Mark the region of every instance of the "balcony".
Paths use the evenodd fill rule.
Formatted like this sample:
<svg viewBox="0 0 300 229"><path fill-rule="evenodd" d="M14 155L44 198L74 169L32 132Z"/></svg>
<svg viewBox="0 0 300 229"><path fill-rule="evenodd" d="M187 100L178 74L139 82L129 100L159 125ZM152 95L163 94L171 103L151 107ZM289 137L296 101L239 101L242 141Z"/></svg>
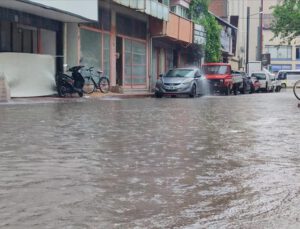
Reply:
<svg viewBox="0 0 300 229"><path fill-rule="evenodd" d="M176 15L176 14L170 12L169 17L169 21L160 22L156 20L150 20L150 31L152 36L164 36L175 40L184 42L188 43L192 43L193 41L193 25L192 21L186 19Z"/></svg>
<svg viewBox="0 0 300 229"><path fill-rule="evenodd" d="M119 4L136 10L144 13L153 17L164 21L168 21L169 13L169 6L165 4L158 2L158 0L113 0L114 2Z"/></svg>

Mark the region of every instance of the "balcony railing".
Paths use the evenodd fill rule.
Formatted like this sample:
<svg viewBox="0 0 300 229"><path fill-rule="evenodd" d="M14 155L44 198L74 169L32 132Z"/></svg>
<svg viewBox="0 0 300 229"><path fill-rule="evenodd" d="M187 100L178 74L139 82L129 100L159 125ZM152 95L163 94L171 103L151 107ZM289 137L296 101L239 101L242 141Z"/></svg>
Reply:
<svg viewBox="0 0 300 229"><path fill-rule="evenodd" d="M166 21L168 21L169 11L169 6L165 4L158 2L158 0L112 0L115 2L121 5L134 9L138 11L144 12L144 13L153 17L156 18ZM165 1L163 2L167 2L169 1Z"/></svg>

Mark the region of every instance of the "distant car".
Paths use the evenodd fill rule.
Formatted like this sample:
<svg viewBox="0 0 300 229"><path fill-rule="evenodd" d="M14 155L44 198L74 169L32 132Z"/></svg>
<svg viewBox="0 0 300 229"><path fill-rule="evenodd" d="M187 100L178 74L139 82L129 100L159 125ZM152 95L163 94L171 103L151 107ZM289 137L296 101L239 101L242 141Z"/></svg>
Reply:
<svg viewBox="0 0 300 229"><path fill-rule="evenodd" d="M272 92L280 92L282 87L281 82L281 80L277 78L275 74L271 74L270 76L272 88L271 89Z"/></svg>
<svg viewBox="0 0 300 229"><path fill-rule="evenodd" d="M260 84L257 78L255 77L248 77L248 78L250 82L251 90L250 88L250 93L252 93L259 92L260 90Z"/></svg>
<svg viewBox="0 0 300 229"><path fill-rule="evenodd" d="M259 88L260 92L262 90L266 92L269 92L273 90L273 84L272 86L271 76L268 74L264 72L254 72L251 74L251 78L257 79L257 81L258 81L260 85L260 90Z"/></svg>
<svg viewBox="0 0 300 229"><path fill-rule="evenodd" d="M240 75L242 78L242 84L240 84L238 90L241 94L251 93L254 91L250 89L254 88L253 83L251 79L247 74L246 72L240 71L233 71L232 73L233 77L235 75Z"/></svg>
<svg viewBox="0 0 300 229"><path fill-rule="evenodd" d="M165 74L160 76L156 83L155 88L155 96L159 98L163 97L165 95L179 95L181 94L188 95L191 97L195 97L198 95L203 95L205 90L204 85L205 78L202 73L201 69L197 67L185 67L181 68L175 68L170 70Z"/></svg>

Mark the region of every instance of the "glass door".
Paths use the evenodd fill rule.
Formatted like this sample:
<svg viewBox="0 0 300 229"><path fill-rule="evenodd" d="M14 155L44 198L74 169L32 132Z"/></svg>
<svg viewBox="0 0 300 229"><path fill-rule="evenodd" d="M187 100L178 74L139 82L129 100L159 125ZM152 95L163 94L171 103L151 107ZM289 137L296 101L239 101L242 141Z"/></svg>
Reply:
<svg viewBox="0 0 300 229"><path fill-rule="evenodd" d="M124 85L125 87L134 88L146 88L147 82L147 63L146 52L147 54L146 46L146 42L138 41L130 39L125 38L124 41L124 48L125 52L124 57Z"/></svg>

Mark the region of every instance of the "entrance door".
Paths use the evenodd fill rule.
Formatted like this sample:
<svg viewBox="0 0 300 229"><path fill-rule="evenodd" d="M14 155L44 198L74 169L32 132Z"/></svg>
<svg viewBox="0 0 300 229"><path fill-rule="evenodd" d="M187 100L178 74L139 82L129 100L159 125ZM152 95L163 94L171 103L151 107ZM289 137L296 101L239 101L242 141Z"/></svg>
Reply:
<svg viewBox="0 0 300 229"><path fill-rule="evenodd" d="M116 40L116 50L118 57L117 55L116 66L116 75L117 73L116 80L116 84L120 86L122 86L123 82L123 49L123 41L122 37L117 37Z"/></svg>
<svg viewBox="0 0 300 229"><path fill-rule="evenodd" d="M123 54L124 56L124 72L123 83L124 87L131 88L146 88L147 86L147 69L146 46L146 42L134 40L126 38L124 38L124 49L125 53Z"/></svg>

